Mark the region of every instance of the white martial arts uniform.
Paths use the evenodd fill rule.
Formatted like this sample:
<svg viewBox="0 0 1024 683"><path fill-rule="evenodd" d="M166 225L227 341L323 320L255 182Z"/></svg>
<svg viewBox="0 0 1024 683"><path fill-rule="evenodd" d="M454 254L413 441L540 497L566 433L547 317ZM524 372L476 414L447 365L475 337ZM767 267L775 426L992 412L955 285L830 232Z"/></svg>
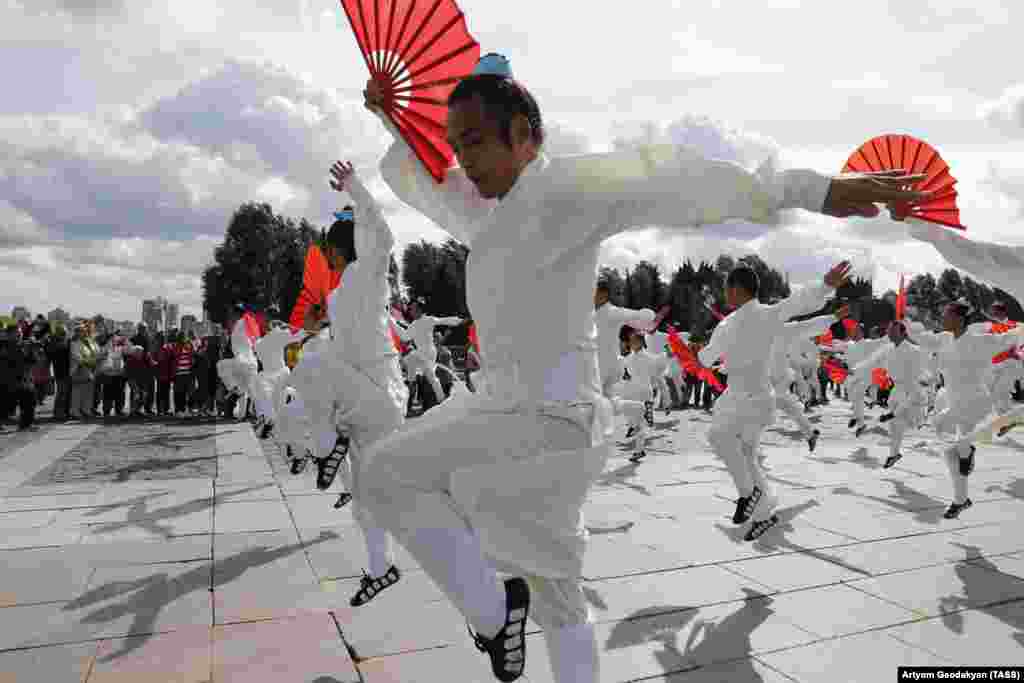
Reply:
<svg viewBox="0 0 1024 683"><path fill-rule="evenodd" d="M622 363L630 378L621 382L613 388L613 395L623 398L623 402L634 402L641 407L640 415L627 414L629 425L634 431L636 442L641 448L645 442L647 430L647 424L645 414L648 404L653 404L655 396L654 391L654 380L655 374L661 365L658 357L645 349L641 349L624 357Z"/></svg>
<svg viewBox="0 0 1024 683"><path fill-rule="evenodd" d="M332 425L328 423L318 426L324 435L315 433L317 428L294 381L296 377L302 377L304 366L309 365L319 368L319 356L329 347L330 333L329 328L323 330L304 343L301 357L293 370L286 376L285 397L285 405L279 409L279 423L276 427L279 437L287 444L292 446L293 456L301 457L308 451L322 455L326 453L317 453L321 442L327 443L327 453L333 448L336 432Z"/></svg>
<svg viewBox="0 0 1024 683"><path fill-rule="evenodd" d="M959 473L959 459L969 457L973 431L988 419L993 409L993 401L985 380L985 373L991 365L991 359L1019 339L1017 334L1004 334L996 335L973 333L969 330L956 339L949 333L944 333L947 342L938 350L940 366L945 380L945 391L948 407L934 419L936 433L952 443L945 453L954 490L954 502L961 505L968 496L967 478Z"/></svg>
<svg viewBox="0 0 1024 683"><path fill-rule="evenodd" d="M652 370L652 383L654 387L659 409L671 408L671 398L666 378L673 360L671 352L668 348L668 334L663 332L650 332L646 338L647 349L656 357L656 362Z"/></svg>
<svg viewBox="0 0 1024 683"><path fill-rule="evenodd" d="M796 399L790 389L796 375L789 365L790 352L798 340L810 339L825 333L834 321L834 316L828 315L816 317L805 321L786 323L772 346L769 370L769 379L774 391L776 408L781 410L795 422L805 438L811 438L813 431L813 427L805 415L803 407Z"/></svg>
<svg viewBox="0 0 1024 683"><path fill-rule="evenodd" d="M849 373L847 380L849 398L852 410L852 417L855 422L854 428L864 423L865 411L866 393L872 382L872 372L874 368L863 365L865 361L890 343L887 337L872 339L863 339L856 341L838 342L843 350Z"/></svg>
<svg viewBox="0 0 1024 683"><path fill-rule="evenodd" d="M796 339L791 355L796 371L795 378L799 394L803 400L814 401L818 399L820 385L818 381L817 371L819 364L819 349L813 338L801 338Z"/></svg>
<svg viewBox="0 0 1024 683"><path fill-rule="evenodd" d="M990 366L990 375L989 386L996 412L1001 415L1009 412L1012 407L1012 395L1015 389L1015 383L1024 379L1024 364L1018 358L1009 358L999 363L995 363ZM1004 319L996 321L992 324L983 324L989 333L1002 334L1004 332L994 332L994 324L1006 325L1011 322ZM1007 345L1013 345L1012 341Z"/></svg>
<svg viewBox="0 0 1024 683"><path fill-rule="evenodd" d="M346 266L339 286L328 297L328 313L331 323L331 338L327 348L296 368L294 381L315 424L321 425L329 421L337 431L346 433L350 439L349 454L338 473L352 496L353 515L364 533L373 578L383 576L392 564L387 533L374 519L369 507L364 502L359 483L365 455L375 442L403 426L408 395L398 364L398 355L389 335L388 288L388 264L394 238L374 199L356 177L350 177L345 188L354 201L356 260Z"/></svg>
<svg viewBox="0 0 1024 683"><path fill-rule="evenodd" d="M422 315L404 329L396 325L397 333L403 342L413 341L417 347L404 356L404 360L409 378L413 379L417 373L422 373L435 393L436 403L441 403L445 398L445 394L436 373L438 351L435 343L434 334L436 325L453 326L463 323L462 319L458 317L435 317L427 315Z"/></svg>
<svg viewBox="0 0 1024 683"><path fill-rule="evenodd" d="M271 330L254 344L255 352L262 364L262 370L258 373L254 386L257 413L270 423L276 422L279 407L284 404L284 392L290 372L284 360L284 349L289 344L300 340L304 333L300 330L293 332L290 328L283 327Z"/></svg>
<svg viewBox="0 0 1024 683"><path fill-rule="evenodd" d="M629 325L641 330L655 320L656 315L654 311L649 309L626 309L607 302L594 310L594 319L597 330L598 356L602 387L606 396L612 398L611 387L622 380L620 329L624 326Z"/></svg>
<svg viewBox="0 0 1024 683"><path fill-rule="evenodd" d="M715 454L725 462L733 478L740 497L749 497L755 486L761 490L763 496L754 511L753 520L757 522L770 518L778 501L772 492L757 457L762 431L773 422L775 415L775 398L770 378L771 348L784 333L785 321L795 316L816 310L822 306L831 289L823 284L805 288L773 306L752 300L742 305L717 325L708 344L699 354L700 362L706 366L725 355L728 372L728 387L715 403L708 441Z"/></svg>
<svg viewBox="0 0 1024 683"><path fill-rule="evenodd" d="M899 345L891 344L880 355L875 357L876 367L881 367L885 369L894 383L894 388L889 400L889 410L893 415L893 419L889 422L890 448L890 458L900 454L900 446L908 429L918 429L923 422L927 406L927 399L921 383L927 358L928 351L904 339ZM918 337L913 337L914 341L918 341Z"/></svg>
<svg viewBox="0 0 1024 683"><path fill-rule="evenodd" d="M704 159L688 148L650 147L601 155L549 159L542 153L523 170L511 191L499 201L482 199L462 169L450 169L443 184L436 183L387 121L397 140L381 163L384 178L398 196L471 248L466 265L467 301L477 323L483 363L481 389L471 402L449 399L415 425L377 444L363 478L377 518L395 534L483 636L496 635L504 622L504 596L493 573L478 558L483 553L513 573L528 575L532 591L531 615L544 629L556 682L592 683L599 678L596 643L580 581L586 534L580 510L590 488L604 469L613 425L611 403L601 394L592 290L602 241L632 226L660 225L693 228L739 218L764 221L784 207L822 209L830 178L808 171L751 174L735 164Z"/></svg>
<svg viewBox="0 0 1024 683"><path fill-rule="evenodd" d="M253 348L253 344L248 335L244 317L240 317L233 327L230 340L233 357L218 361L217 366L219 376L229 390L236 390L241 394L240 403L244 406L249 397L256 395L256 379L258 371L258 362Z"/></svg>

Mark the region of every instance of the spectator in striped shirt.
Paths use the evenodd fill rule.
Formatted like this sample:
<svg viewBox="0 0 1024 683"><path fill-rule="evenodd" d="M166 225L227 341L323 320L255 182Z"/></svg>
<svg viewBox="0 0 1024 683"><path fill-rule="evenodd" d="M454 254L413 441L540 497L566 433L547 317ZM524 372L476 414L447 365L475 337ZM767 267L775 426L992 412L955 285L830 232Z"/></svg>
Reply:
<svg viewBox="0 0 1024 683"><path fill-rule="evenodd" d="M189 403L193 394L193 384L195 380L193 371L194 359L194 348L184 333L179 333L175 347L174 406L175 404L176 417L183 418L193 414Z"/></svg>

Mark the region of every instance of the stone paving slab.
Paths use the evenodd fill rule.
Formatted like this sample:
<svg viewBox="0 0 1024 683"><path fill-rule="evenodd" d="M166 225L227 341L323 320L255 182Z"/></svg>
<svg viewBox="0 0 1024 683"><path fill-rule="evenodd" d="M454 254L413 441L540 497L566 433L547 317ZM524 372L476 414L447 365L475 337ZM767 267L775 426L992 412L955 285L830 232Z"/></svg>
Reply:
<svg viewBox="0 0 1024 683"><path fill-rule="evenodd" d="M314 683L492 681L486 661L470 644L463 618L402 548L394 549L404 579L366 608L348 606L366 562L364 543L349 509L333 510L337 492L317 492L313 468L293 477L278 442L258 440L248 426L231 422L110 421L97 424L45 426L16 440L0 435L0 680L165 681L293 680ZM891 680L897 665L951 663L998 665L1024 660L1024 542L1017 530L1024 505L1020 442L982 446L971 484L975 505L956 522L940 518L950 494L945 464L927 431L908 436L905 460L891 470L880 469L887 448L884 428L856 440L845 430L847 404L836 402L814 415L824 437L812 457L786 421L766 433L768 479L779 489L781 524L753 544L730 521L735 493L727 470L704 446L710 417L695 412L658 413L647 460L635 466L616 450L584 509L591 541L585 561L585 589L597 626L604 681L791 682ZM551 681L545 638L531 622L526 682Z"/></svg>

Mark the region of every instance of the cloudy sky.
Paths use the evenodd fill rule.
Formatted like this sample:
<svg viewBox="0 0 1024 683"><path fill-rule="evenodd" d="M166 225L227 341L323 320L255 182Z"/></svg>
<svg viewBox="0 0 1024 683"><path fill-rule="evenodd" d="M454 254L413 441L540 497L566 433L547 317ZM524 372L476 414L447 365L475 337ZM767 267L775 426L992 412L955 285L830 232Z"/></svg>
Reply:
<svg viewBox="0 0 1024 683"><path fill-rule="evenodd" d="M360 106L366 72L337 0L129 2L125 0L0 0L0 185L0 314L21 303L38 312L61 304L74 313L136 319L142 298L163 295L182 304L183 312L201 312L200 276L234 209L245 200L269 200L280 212L325 224L332 204L324 173L332 159L349 157L371 177L388 135ZM684 141L749 165L774 155L784 164L837 172L853 149L876 134L911 133L936 145L960 181L962 217L974 237L1024 245L1024 74L1005 56L1018 53L1024 6L1011 0L825 3L808 0L639 0L633 3L585 3L579 2L462 0L470 28L485 50L507 53L518 76L536 93L551 128L553 152L570 153L654 140ZM886 220L848 223L795 211L772 232L751 226L691 235L653 229L618 237L606 245L605 262L622 267L646 257L671 267L686 259L756 251L800 282L816 276L831 260L848 255L883 287L893 286L898 275L942 267L932 248L907 242L903 228ZM401 242L442 236L436 227L407 210L373 180Z"/></svg>

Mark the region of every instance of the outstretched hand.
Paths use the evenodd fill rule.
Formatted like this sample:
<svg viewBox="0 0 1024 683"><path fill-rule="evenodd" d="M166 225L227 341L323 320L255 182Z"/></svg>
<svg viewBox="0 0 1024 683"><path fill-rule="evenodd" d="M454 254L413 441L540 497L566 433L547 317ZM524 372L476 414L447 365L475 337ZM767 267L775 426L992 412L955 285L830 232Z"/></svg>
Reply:
<svg viewBox="0 0 1024 683"><path fill-rule="evenodd" d="M333 189L340 192L346 191L348 187L347 183L355 176L355 171L351 162L342 162L338 161L331 167L330 172L332 179L329 183Z"/></svg>
<svg viewBox="0 0 1024 683"><path fill-rule="evenodd" d="M367 83L366 88L363 92L364 96L364 106L372 112L377 113L383 109L385 104L385 98L382 90L377 81L371 78Z"/></svg>
<svg viewBox="0 0 1024 683"><path fill-rule="evenodd" d="M844 218L853 216L874 217L879 215L880 211L876 204L890 204L920 201L929 197L931 193L909 190L910 185L928 177L924 174L907 174L903 169L861 173L847 173L836 176L832 179L823 209L824 214Z"/></svg>
<svg viewBox="0 0 1024 683"><path fill-rule="evenodd" d="M824 282L829 288L837 289L848 281L852 268L850 261L843 261L832 268L824 277Z"/></svg>

